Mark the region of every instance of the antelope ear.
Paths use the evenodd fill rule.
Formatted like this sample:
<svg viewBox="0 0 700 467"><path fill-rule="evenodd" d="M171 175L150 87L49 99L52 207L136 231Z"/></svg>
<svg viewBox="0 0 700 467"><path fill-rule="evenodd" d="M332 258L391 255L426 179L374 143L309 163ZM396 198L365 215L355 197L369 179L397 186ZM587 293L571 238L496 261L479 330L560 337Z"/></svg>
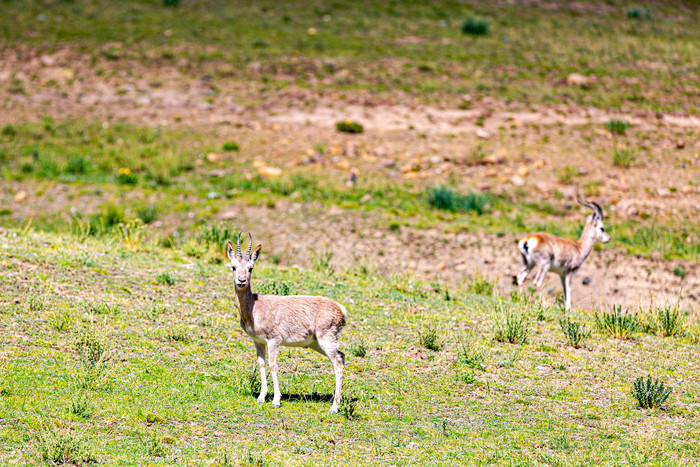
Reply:
<svg viewBox="0 0 700 467"><path fill-rule="evenodd" d="M255 249L253 252L251 257L253 261L256 261L258 257L261 250L262 246L259 244Z"/></svg>
<svg viewBox="0 0 700 467"><path fill-rule="evenodd" d="M233 247L231 243L229 241L227 244L227 254L230 260L233 260L235 257L235 252Z"/></svg>

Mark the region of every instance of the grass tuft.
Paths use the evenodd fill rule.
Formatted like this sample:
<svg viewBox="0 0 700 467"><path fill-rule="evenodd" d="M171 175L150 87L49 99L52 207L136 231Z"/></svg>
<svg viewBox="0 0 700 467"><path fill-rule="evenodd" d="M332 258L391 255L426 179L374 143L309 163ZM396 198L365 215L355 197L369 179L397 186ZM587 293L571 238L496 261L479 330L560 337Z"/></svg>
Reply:
<svg viewBox="0 0 700 467"><path fill-rule="evenodd" d="M581 324L570 320L569 318L562 318L559 322L562 330L569 344L576 349L580 348L585 340L591 335L591 331Z"/></svg>
<svg viewBox="0 0 700 467"><path fill-rule="evenodd" d="M428 189L427 198L429 205L435 208L455 212L474 212L480 215L486 212L490 200L488 195L483 193L471 192L465 195L445 185L439 185Z"/></svg>
<svg viewBox="0 0 700 467"><path fill-rule="evenodd" d="M664 337L671 337L680 334L683 330L685 323L685 318L683 313L677 305L668 306L657 308L656 312L657 328Z"/></svg>
<svg viewBox="0 0 700 467"><path fill-rule="evenodd" d="M348 120L344 120L336 123L336 129L341 132L355 134L363 133L364 129L362 125L356 122Z"/></svg>
<svg viewBox="0 0 700 467"><path fill-rule="evenodd" d="M649 375L646 378L638 377L632 384L632 391L633 397L637 400L639 407L647 409L657 407L664 403L668 398L672 390L671 386L666 386L665 383L658 379L654 379Z"/></svg>
<svg viewBox="0 0 700 467"><path fill-rule="evenodd" d="M621 305L613 305L612 310L607 312L603 311L594 313L595 324L598 330L613 337L627 339L632 337L632 335L640 330L640 324L637 316L629 313L623 310Z"/></svg>
<svg viewBox="0 0 700 467"><path fill-rule="evenodd" d="M50 420L41 423L40 429L33 438L32 443L40 460L50 465L81 465L96 462L96 458L84 435L71 427L58 427L56 422Z"/></svg>
<svg viewBox="0 0 700 467"><path fill-rule="evenodd" d="M175 284L175 279L167 272L161 272L163 273L159 273L156 277L156 281L158 284L171 286Z"/></svg>
<svg viewBox="0 0 700 467"><path fill-rule="evenodd" d="M443 346L442 341L440 337L440 331L438 326L430 323L426 325L422 325L418 332L418 337L419 345L429 350L438 352L442 350Z"/></svg>
<svg viewBox="0 0 700 467"><path fill-rule="evenodd" d="M461 26L461 30L463 34L472 35L484 35L488 34L490 29L490 25L489 21L485 18L478 16L471 16L466 18Z"/></svg>
<svg viewBox="0 0 700 467"><path fill-rule="evenodd" d="M614 165L618 167L624 168L628 168L632 166L637 157L635 151L631 149L622 149L616 148L613 153L612 160Z"/></svg>
<svg viewBox="0 0 700 467"><path fill-rule="evenodd" d="M486 277L481 275L477 270L468 284L468 288L467 289L469 293L480 295L490 295L493 293L495 285L495 281L491 281Z"/></svg>
<svg viewBox="0 0 700 467"><path fill-rule="evenodd" d="M349 352L354 356L361 358L364 358L367 354L368 348L368 344L364 339L360 338L352 343L349 348Z"/></svg>
<svg viewBox="0 0 700 467"><path fill-rule="evenodd" d="M626 131L630 125L627 121L619 119L614 119L614 118L609 120L609 121L605 123L605 128L613 134L616 135L623 135Z"/></svg>
<svg viewBox="0 0 700 467"><path fill-rule="evenodd" d="M529 320L526 314L521 311L505 308L500 301L495 307L493 317L494 340L501 342L507 342L513 344L523 344L527 342L530 334L530 325Z"/></svg>

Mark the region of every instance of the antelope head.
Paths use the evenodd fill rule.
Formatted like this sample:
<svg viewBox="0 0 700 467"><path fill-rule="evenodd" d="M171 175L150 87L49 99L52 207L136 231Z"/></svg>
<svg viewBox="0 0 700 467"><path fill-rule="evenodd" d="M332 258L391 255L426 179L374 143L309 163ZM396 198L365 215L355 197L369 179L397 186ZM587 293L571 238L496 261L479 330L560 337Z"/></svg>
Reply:
<svg viewBox="0 0 700 467"><path fill-rule="evenodd" d="M590 208L593 212L592 216L589 217L592 227L595 233L595 240L604 243L610 242L610 235L605 230L603 222L603 211L600 205L595 202L590 203L584 200L579 196L577 199L579 203L583 206Z"/></svg>
<svg viewBox="0 0 700 467"><path fill-rule="evenodd" d="M235 252L230 241L227 245L227 254L230 260L230 266L233 273L235 286L237 291L242 291L249 287L252 272L262 246L259 244L251 254L252 244L252 237L249 232L249 243L245 256L241 252L241 233L239 233Z"/></svg>

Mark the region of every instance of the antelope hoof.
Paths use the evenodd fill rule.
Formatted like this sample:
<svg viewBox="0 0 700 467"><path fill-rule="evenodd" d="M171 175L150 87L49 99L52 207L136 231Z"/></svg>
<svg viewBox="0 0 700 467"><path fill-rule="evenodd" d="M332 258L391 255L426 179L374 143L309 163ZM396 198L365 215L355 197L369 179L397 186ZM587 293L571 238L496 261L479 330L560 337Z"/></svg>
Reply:
<svg viewBox="0 0 700 467"><path fill-rule="evenodd" d="M273 402L272 406L275 408L280 408L280 403L275 403Z"/></svg>
<svg viewBox="0 0 700 467"><path fill-rule="evenodd" d="M257 398L257 402L260 403L264 403L266 398L266 396L265 395L261 395Z"/></svg>
<svg viewBox="0 0 700 467"><path fill-rule="evenodd" d="M334 405L330 408L329 413L338 413L338 407Z"/></svg>

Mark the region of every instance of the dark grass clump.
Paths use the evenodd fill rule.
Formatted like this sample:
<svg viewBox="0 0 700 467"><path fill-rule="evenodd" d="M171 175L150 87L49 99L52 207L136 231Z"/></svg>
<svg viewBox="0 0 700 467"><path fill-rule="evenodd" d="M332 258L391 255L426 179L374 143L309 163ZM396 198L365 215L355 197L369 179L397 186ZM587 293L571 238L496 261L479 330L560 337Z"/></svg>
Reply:
<svg viewBox="0 0 700 467"><path fill-rule="evenodd" d="M235 142L226 142L222 145L222 149L225 151L239 151L240 149L239 144Z"/></svg>
<svg viewBox="0 0 700 467"><path fill-rule="evenodd" d="M613 118L609 120L609 121L605 123L605 128L613 134L616 135L623 135L626 131L630 125L627 121Z"/></svg>
<svg viewBox="0 0 700 467"><path fill-rule="evenodd" d="M626 14L627 18L637 20L641 19L645 19L650 20L651 18L651 13L650 9L645 7L634 6L626 9Z"/></svg>
<svg viewBox="0 0 700 467"><path fill-rule="evenodd" d="M207 244L216 247L223 248L228 241L232 241L236 239L237 234L234 228L231 226L222 223L220 224L214 224L202 230L200 234L200 239Z"/></svg>
<svg viewBox="0 0 700 467"><path fill-rule="evenodd" d="M139 210L137 213L138 218L145 224L149 224L154 221L158 218L158 212L157 208L153 205L149 205Z"/></svg>
<svg viewBox="0 0 700 467"><path fill-rule="evenodd" d="M613 337L626 339L632 337L632 335L640 330L640 324L636 315L627 312L623 310L621 305L613 305L612 310L608 312L604 311L599 313L595 311L594 316L595 324L599 331Z"/></svg>
<svg viewBox="0 0 700 467"><path fill-rule="evenodd" d="M336 123L336 129L341 132L355 134L363 133L364 129L362 125L356 122L348 120L344 120Z"/></svg>
<svg viewBox="0 0 700 467"><path fill-rule="evenodd" d="M567 339L568 343L573 347L577 349L581 347L583 343L590 335L591 331L581 324L570 320L569 318L564 318L559 321L562 331Z"/></svg>
<svg viewBox="0 0 700 467"><path fill-rule="evenodd" d="M282 295L292 295L292 285L288 282L284 281L272 280L270 281L262 282L257 285L257 293L261 294Z"/></svg>
<svg viewBox="0 0 700 467"><path fill-rule="evenodd" d="M442 350L443 344L440 335L438 327L430 324L423 326L419 329L418 335L419 345L429 350L436 351L436 352Z"/></svg>
<svg viewBox="0 0 700 467"><path fill-rule="evenodd" d="M624 168L628 168L632 166L637 157L637 155L635 151L631 149L615 149L613 153L612 160L614 166Z"/></svg>
<svg viewBox="0 0 700 467"><path fill-rule="evenodd" d="M672 390L671 386L666 386L665 383L657 379L653 379L649 374L647 377L638 377L632 384L632 393L641 408L652 408L657 407L664 403L668 398Z"/></svg>
<svg viewBox="0 0 700 467"><path fill-rule="evenodd" d="M484 295L490 295L493 293L495 282L490 280L476 271L472 278L471 282L468 285L468 292L473 294Z"/></svg>
<svg viewBox="0 0 700 467"><path fill-rule="evenodd" d="M429 205L435 208L455 212L474 212L480 215L486 212L488 208L489 199L488 195L482 193L472 192L465 195L445 185L440 185L428 189L427 197Z"/></svg>
<svg viewBox="0 0 700 467"><path fill-rule="evenodd" d="M175 279L167 272L162 272L156 276L156 281L158 284L171 286L175 284Z"/></svg>
<svg viewBox="0 0 700 467"><path fill-rule="evenodd" d="M489 21L485 18L478 16L473 16L466 18L462 25L461 29L463 34L472 35L487 35L490 29L490 25Z"/></svg>
<svg viewBox="0 0 700 467"><path fill-rule="evenodd" d="M354 356L361 358L363 358L367 355L368 347L368 343L363 339L359 339L351 344L349 348L349 352Z"/></svg>

